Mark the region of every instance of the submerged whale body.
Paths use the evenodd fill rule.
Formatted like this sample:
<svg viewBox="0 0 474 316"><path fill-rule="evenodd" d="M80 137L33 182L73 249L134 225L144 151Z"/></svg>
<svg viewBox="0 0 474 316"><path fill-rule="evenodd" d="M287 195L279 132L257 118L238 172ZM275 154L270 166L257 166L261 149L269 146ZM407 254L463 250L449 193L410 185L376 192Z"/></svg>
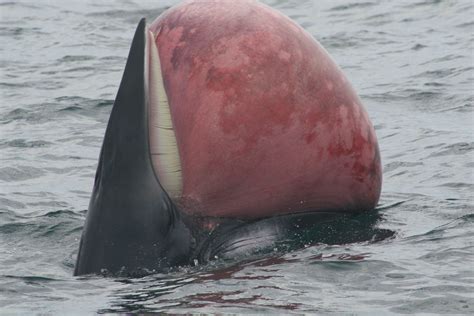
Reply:
<svg viewBox="0 0 474 316"><path fill-rule="evenodd" d="M238 257L239 250L263 249L288 238L299 227L312 229L343 214L356 214L373 209L378 201L381 188L381 164L375 132L361 101L342 72L318 42L291 20L267 6L251 0L237 1L214 0L210 1L187 1L167 11L147 28L144 18L138 25L105 135L74 274L144 270L151 271L190 263L194 260L207 261L215 257Z"/></svg>

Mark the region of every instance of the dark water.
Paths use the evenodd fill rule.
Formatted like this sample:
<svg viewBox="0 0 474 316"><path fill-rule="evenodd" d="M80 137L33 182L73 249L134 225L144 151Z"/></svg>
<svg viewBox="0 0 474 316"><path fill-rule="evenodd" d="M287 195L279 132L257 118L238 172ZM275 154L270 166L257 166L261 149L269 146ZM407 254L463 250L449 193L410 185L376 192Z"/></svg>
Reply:
<svg viewBox="0 0 474 316"><path fill-rule="evenodd" d="M474 175L473 63L474 9L471 0L355 1L297 1L269 0L265 2L293 18L320 41L344 70L362 97L377 130L384 167L384 186L379 208L380 219L376 227L396 231L396 237L377 242L358 242L342 245L315 244L304 249L230 265L194 267L138 279L121 279L71 276L105 126L121 76L132 35L140 17L145 16L150 22L166 8L179 1L10 1L0 0L0 314L134 311L203 312L248 312L463 313L474 314Z"/></svg>

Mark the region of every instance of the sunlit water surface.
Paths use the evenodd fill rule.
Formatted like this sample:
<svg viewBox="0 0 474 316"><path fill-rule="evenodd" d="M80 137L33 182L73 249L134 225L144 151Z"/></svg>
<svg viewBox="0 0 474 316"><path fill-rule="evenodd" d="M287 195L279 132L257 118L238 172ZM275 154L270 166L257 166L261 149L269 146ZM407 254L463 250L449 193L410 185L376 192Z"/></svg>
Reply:
<svg viewBox="0 0 474 316"><path fill-rule="evenodd" d="M124 312L129 311L202 312L297 312L474 313L473 283L474 247L473 64L474 8L471 0L337 1L268 0L264 2L293 18L322 43L348 76L363 100L377 131L384 168L384 184L379 209L380 218L377 227L396 231L395 237L378 242L364 242L336 245L316 244L301 250L233 264L190 267L167 274L158 274L139 279L88 277L73 278L72 272L106 122L112 106L136 24L143 15L151 21L176 1L8 1L0 0L0 313Z"/></svg>

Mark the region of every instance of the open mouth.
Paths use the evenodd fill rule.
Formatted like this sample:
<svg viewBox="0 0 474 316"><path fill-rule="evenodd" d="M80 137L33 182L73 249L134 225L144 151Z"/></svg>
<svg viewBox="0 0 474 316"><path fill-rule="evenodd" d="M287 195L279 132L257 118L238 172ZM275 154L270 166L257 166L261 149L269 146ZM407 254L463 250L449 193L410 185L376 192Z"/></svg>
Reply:
<svg viewBox="0 0 474 316"><path fill-rule="evenodd" d="M149 141L150 153L153 166L155 173L164 189L172 199L176 199L182 195L182 171L180 158L177 141L172 119L170 106L164 84L159 53L157 48L154 34L145 28L146 36L145 59L145 89L146 101L148 104L148 119Z"/></svg>

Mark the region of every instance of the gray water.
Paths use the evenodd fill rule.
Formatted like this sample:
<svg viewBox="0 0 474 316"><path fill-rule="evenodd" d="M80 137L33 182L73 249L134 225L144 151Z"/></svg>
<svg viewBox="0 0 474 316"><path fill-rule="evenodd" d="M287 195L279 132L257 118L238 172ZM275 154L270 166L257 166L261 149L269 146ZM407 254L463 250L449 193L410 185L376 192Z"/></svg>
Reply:
<svg viewBox="0 0 474 316"><path fill-rule="evenodd" d="M294 19L323 44L350 79L363 100L377 131L384 169L384 185L379 207L380 220L377 227L396 231L395 237L377 242L363 242L340 245L315 244L300 250L232 264L189 267L167 274L157 274L138 279L90 277L72 277L73 269L102 139L136 24L143 15L150 22L165 9L179 1L10 1L0 0L0 314L36 313L47 314L106 312L183 312L356 313L474 313L474 167L473 66L474 8L471 0L355 1L267 0L263 1Z"/></svg>

